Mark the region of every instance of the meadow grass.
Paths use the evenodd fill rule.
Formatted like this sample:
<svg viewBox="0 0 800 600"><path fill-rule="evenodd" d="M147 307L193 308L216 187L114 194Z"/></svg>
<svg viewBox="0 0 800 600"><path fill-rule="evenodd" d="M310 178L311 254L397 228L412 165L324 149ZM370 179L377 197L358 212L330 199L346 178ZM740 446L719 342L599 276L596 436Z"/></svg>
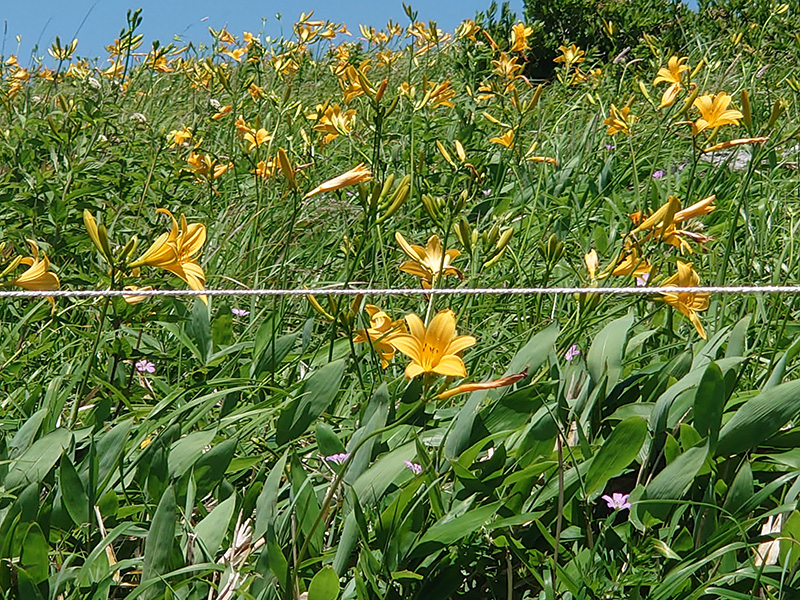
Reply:
<svg viewBox="0 0 800 600"><path fill-rule="evenodd" d="M797 68L746 23L725 37L694 34L677 50L646 34L637 46L608 57L566 43L557 51L553 77L538 81L525 73L530 28L469 21L447 34L409 12L410 25L347 32L339 25L303 17L285 39L212 30L208 46L140 48L139 15L134 11L106 61L78 59L76 46L58 43L28 67L7 56L0 81L0 218L4 287L33 290L127 290L126 298L1 299L0 593L7 598L309 598L794 598L800 586L800 527L797 431L800 385L793 377L800 344L794 294L728 295L695 292L637 295L441 295L436 288L772 285L797 283ZM142 298L136 289L325 289L408 288L427 292L397 296ZM770 27L780 29L788 14L778 7Z"/></svg>

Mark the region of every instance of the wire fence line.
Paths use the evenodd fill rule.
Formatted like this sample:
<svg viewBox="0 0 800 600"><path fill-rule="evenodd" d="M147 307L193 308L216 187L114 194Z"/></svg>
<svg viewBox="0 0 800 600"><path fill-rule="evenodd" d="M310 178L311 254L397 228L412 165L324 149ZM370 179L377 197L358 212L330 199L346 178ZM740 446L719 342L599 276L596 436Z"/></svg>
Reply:
<svg viewBox="0 0 800 600"><path fill-rule="evenodd" d="M373 296L441 295L456 296L495 295L561 295L584 294L617 295L639 295L692 293L729 294L800 294L800 285L790 285L774 286L764 285L760 286L709 286L683 287L669 286L604 288L582 287L458 288L444 288L431 290L422 288L353 288L273 289L218 289L194 290L0 290L0 298L90 298L113 297L186 297L209 296L229 297L272 296L296 297L301 296L354 296L358 295Z"/></svg>

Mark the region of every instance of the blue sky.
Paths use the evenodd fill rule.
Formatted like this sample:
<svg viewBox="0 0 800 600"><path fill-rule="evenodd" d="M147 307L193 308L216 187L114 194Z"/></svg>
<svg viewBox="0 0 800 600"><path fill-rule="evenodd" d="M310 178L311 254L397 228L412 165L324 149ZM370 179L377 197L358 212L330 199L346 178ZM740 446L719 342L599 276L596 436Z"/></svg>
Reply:
<svg viewBox="0 0 800 600"><path fill-rule="evenodd" d="M18 53L21 62L26 63L36 42L41 56L57 34L66 43L76 36L79 40L77 55L89 57L105 56L104 47L112 42L126 24L126 13L129 8L142 8L143 23L139 31L145 35L143 50L150 48L151 40L156 39L167 45L178 34L185 40L209 42L208 27L220 28L226 25L235 36L246 30L255 33L262 29L273 36L280 32L275 15L281 13L284 26L288 28L301 14L314 9L314 17L347 24L354 36L358 35L358 24L363 23L377 27L385 25L390 18L402 24L408 23L400 0L301 0L297 1L251 0L107 0L30 0L26 2L3 0L0 12L0 26L4 26L2 55ZM477 10L486 10L491 0L405 0L418 12L420 21L436 20L440 29L451 32L464 18L472 18ZM522 14L523 0L511 0L510 5L518 15ZM22 43L18 46L16 38L22 36Z"/></svg>

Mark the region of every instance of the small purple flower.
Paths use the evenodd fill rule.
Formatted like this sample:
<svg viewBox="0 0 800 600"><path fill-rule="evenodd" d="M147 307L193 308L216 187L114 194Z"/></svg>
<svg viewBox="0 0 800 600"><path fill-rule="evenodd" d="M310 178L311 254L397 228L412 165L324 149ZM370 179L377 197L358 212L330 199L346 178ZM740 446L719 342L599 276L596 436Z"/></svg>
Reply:
<svg viewBox="0 0 800 600"><path fill-rule="evenodd" d="M636 285L639 287L645 287L648 283L650 277L650 273L643 273L640 277L636 277Z"/></svg>
<svg viewBox="0 0 800 600"><path fill-rule="evenodd" d="M324 457L326 461L334 463L341 465L342 464L349 459L350 455L349 453L340 453Z"/></svg>
<svg viewBox="0 0 800 600"><path fill-rule="evenodd" d="M484 197L487 197L491 195L492 191L491 189L486 189L481 191Z"/></svg>
<svg viewBox="0 0 800 600"><path fill-rule="evenodd" d="M250 314L250 311L242 309L234 308L232 309L231 310L232 314L238 317L242 317L246 316Z"/></svg>
<svg viewBox="0 0 800 600"><path fill-rule="evenodd" d="M605 148L608 150L614 150L616 149L616 145L612 144L605 144Z"/></svg>
<svg viewBox="0 0 800 600"><path fill-rule="evenodd" d="M155 373L155 367L154 363L150 362L145 359L143 359L135 363L135 367L139 372L143 373L147 372L148 373Z"/></svg>
<svg viewBox="0 0 800 600"><path fill-rule="evenodd" d="M653 171L652 177L655 179L659 179L663 178L665 174L663 170L658 170L654 172Z"/></svg>
<svg viewBox="0 0 800 600"><path fill-rule="evenodd" d="M565 359L568 363L581 354L581 353L577 345L573 344L567 351L565 355Z"/></svg>
<svg viewBox="0 0 800 600"><path fill-rule="evenodd" d="M422 474L423 467L419 464L406 460L404 460L405 466L409 469L416 475Z"/></svg>
<svg viewBox="0 0 800 600"><path fill-rule="evenodd" d="M614 492L611 496L607 495L603 495L601 498L606 501L609 509L618 510L630 509L631 505L628 501L630 495L617 492Z"/></svg>

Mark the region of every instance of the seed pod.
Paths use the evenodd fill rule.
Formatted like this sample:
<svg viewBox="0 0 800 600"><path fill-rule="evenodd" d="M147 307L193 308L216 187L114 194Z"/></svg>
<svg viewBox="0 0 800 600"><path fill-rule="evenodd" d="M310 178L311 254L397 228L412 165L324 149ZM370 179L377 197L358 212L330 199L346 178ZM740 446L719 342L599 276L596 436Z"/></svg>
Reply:
<svg viewBox="0 0 800 600"><path fill-rule="evenodd" d="M18 255L9 263L9 264L0 274L0 278L4 277L10 273L17 268L21 261L23 257Z"/></svg>
<svg viewBox="0 0 800 600"><path fill-rule="evenodd" d="M509 227L503 231L496 245L496 251L503 251L508 244L510 240L514 233L513 228Z"/></svg>
<svg viewBox="0 0 800 600"><path fill-rule="evenodd" d="M456 165L448 152L442 143L438 140L435 141L436 145L440 153L443 157L454 169Z"/></svg>
<svg viewBox="0 0 800 600"><path fill-rule="evenodd" d="M119 256L119 263L124 264L127 260L135 251L137 247L138 243L138 238L134 235L123 248Z"/></svg>
<svg viewBox="0 0 800 600"><path fill-rule="evenodd" d="M533 109L537 106L542 94L543 89L543 85L539 84L536 89L534 93L530 103L527 109Z"/></svg>
<svg viewBox="0 0 800 600"><path fill-rule="evenodd" d="M472 253L471 234L469 224L463 217L454 227L454 231L459 241L470 254Z"/></svg>
<svg viewBox="0 0 800 600"><path fill-rule="evenodd" d="M746 89L742 89L740 98L742 107L743 121L749 132L752 128L752 119L751 106L749 96Z"/></svg>
<svg viewBox="0 0 800 600"><path fill-rule="evenodd" d="M297 191L297 184L294 172L285 149L279 148L278 153L279 164L283 174L286 178L292 190Z"/></svg>
<svg viewBox="0 0 800 600"><path fill-rule="evenodd" d="M782 115L786 108L785 101L780 98L775 101L773 105L769 120L767 124L767 130L772 129L778 119Z"/></svg>
<svg viewBox="0 0 800 600"><path fill-rule="evenodd" d="M382 192L382 186L379 185L378 181L374 180L371 183L371 193L369 201L369 208L371 211L376 209Z"/></svg>
<svg viewBox="0 0 800 600"><path fill-rule="evenodd" d="M388 84L388 78L385 78L381 83L377 91L375 101L377 102L375 103L380 102L384 94Z"/></svg>
<svg viewBox="0 0 800 600"><path fill-rule="evenodd" d="M495 245L499 239L500 235L499 227L497 223L494 223L488 234L485 234L484 239L486 246L490 247Z"/></svg>
<svg viewBox="0 0 800 600"><path fill-rule="evenodd" d="M640 90L647 101L652 104L652 101L649 95L649 93L646 87L642 81L641 80L637 80L637 84Z"/></svg>
<svg viewBox="0 0 800 600"><path fill-rule="evenodd" d="M395 174L391 174L387 176L387 177L383 185L381 190L380 197L382 200L387 198L394 184L395 178ZM381 203L385 206L386 201Z"/></svg>
<svg viewBox="0 0 800 600"><path fill-rule="evenodd" d="M685 102L678 114L677 117L681 118L685 116L688 112L697 98L699 94L699 87L692 83L693 88L691 93Z"/></svg>
<svg viewBox="0 0 800 600"><path fill-rule="evenodd" d="M698 62L698 63L695 68L691 72L689 77L689 81L693 81L694 80L701 69L706 64L705 57Z"/></svg>
<svg viewBox="0 0 800 600"><path fill-rule="evenodd" d="M308 294L306 297L313 309L324 318L327 320L332 321L334 320L333 316L324 309L319 303L314 295Z"/></svg>
<svg viewBox="0 0 800 600"><path fill-rule="evenodd" d="M397 188L392 195L388 204L388 207L382 216L377 219L377 224L380 224L392 216L405 202L410 192L410 188L411 176L406 174L400 182Z"/></svg>

